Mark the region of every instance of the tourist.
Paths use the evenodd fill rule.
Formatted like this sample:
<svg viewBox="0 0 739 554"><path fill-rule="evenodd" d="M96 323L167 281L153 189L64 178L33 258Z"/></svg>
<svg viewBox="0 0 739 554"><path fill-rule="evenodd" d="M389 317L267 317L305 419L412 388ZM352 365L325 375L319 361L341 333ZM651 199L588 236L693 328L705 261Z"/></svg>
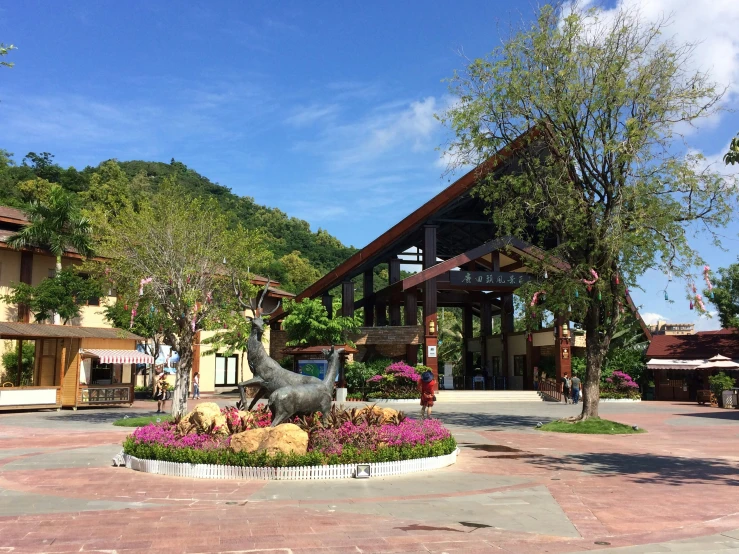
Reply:
<svg viewBox="0 0 739 554"><path fill-rule="evenodd" d="M199 399L200 397L199 382L199 374L200 373L196 372L193 377L193 399Z"/></svg>
<svg viewBox="0 0 739 554"><path fill-rule="evenodd" d="M431 417L431 410L436 399L434 392L435 392L436 382L431 371L425 371L421 376L419 383L419 387L421 391L421 407L422 405L421 413L422 419L429 418Z"/></svg>
<svg viewBox="0 0 739 554"><path fill-rule="evenodd" d="M581 381L577 376L573 376L571 380L572 398L573 404L579 404L580 395Z"/></svg>
<svg viewBox="0 0 739 554"><path fill-rule="evenodd" d="M166 400L166 396L168 385L166 379L166 373L163 371L160 375L155 388L154 398L157 400L157 413L163 413L164 411Z"/></svg>
<svg viewBox="0 0 739 554"><path fill-rule="evenodd" d="M564 373L562 380L562 395L565 402L567 404L569 403L571 387L571 381L569 378L567 373Z"/></svg>

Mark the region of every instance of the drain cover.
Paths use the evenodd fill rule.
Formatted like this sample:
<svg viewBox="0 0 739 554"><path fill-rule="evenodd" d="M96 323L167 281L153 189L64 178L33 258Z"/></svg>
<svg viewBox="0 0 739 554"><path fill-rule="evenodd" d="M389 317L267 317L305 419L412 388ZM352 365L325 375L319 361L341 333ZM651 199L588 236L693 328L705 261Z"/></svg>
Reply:
<svg viewBox="0 0 739 554"><path fill-rule="evenodd" d="M594 544L599 545L608 545L612 544L610 542L602 541L595 541Z"/></svg>

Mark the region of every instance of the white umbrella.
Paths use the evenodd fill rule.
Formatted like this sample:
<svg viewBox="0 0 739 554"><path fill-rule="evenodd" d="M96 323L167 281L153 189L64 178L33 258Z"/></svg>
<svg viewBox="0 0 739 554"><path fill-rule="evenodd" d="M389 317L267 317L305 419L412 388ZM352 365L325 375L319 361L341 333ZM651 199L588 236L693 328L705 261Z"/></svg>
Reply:
<svg viewBox="0 0 739 554"><path fill-rule="evenodd" d="M734 370L739 369L739 363L734 362L729 358L722 355L718 354L695 368L696 370L713 369L721 369Z"/></svg>

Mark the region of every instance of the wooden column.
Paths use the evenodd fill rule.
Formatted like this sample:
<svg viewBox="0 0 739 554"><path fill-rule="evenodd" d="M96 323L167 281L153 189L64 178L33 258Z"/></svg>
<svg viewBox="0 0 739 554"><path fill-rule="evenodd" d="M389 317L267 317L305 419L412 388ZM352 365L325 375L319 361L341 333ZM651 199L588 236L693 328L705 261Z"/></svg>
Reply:
<svg viewBox="0 0 739 554"><path fill-rule="evenodd" d="M389 317L391 326L401 326L401 307L399 301L396 299L391 298L389 305ZM400 274L401 266L400 259L395 258L388 261L389 279L389 284L392 285L400 280Z"/></svg>
<svg viewBox="0 0 739 554"><path fill-rule="evenodd" d="M371 269L364 272L363 279L363 295L364 317L364 326L369 327L374 326L374 274L372 269Z"/></svg>
<svg viewBox="0 0 739 554"><path fill-rule="evenodd" d="M488 360L488 339L492 334L492 313L491 304L489 299L486 299L481 302L480 310L481 324L481 334L480 332L482 367L484 372L487 388L492 388L491 383L492 372Z"/></svg>
<svg viewBox="0 0 739 554"><path fill-rule="evenodd" d="M463 307L462 322L464 371L464 378L463 389L466 389L473 373L474 367L473 368L474 357L473 353L469 351L469 342L473 337L473 317L472 306L466 303Z"/></svg>
<svg viewBox="0 0 739 554"><path fill-rule="evenodd" d="M415 288L405 292L404 311L405 321L405 325L410 326L414 326L418 325L418 315L417 292ZM414 345L407 345L406 350L406 362L410 365L415 366L418 362L418 344Z"/></svg>
<svg viewBox="0 0 739 554"><path fill-rule="evenodd" d="M33 252L21 252L20 269L20 282L25 284L32 285ZM30 323L30 312L28 306L25 304L19 304L17 308L18 312L17 317L18 322L25 323Z"/></svg>
<svg viewBox="0 0 739 554"><path fill-rule="evenodd" d="M436 351L438 344L437 294L437 284L435 276L424 283L423 321L424 325L424 364L432 370L435 379L438 384L438 358ZM423 270L436 265L437 243L436 238L437 227L428 225L424 227L423 258ZM434 356L428 356L431 348L434 352Z"/></svg>
<svg viewBox="0 0 739 554"><path fill-rule="evenodd" d="M354 317L354 283L351 281L344 281L342 284L342 316L347 317Z"/></svg>
<svg viewBox="0 0 739 554"><path fill-rule="evenodd" d="M375 308L376 326L379 327L388 325L387 310L387 303L384 301L377 301L375 304Z"/></svg>
<svg viewBox="0 0 739 554"><path fill-rule="evenodd" d="M564 316L555 317L555 377L558 384L566 372L571 378L571 358L572 354L571 343L571 336L569 328L568 317Z"/></svg>
<svg viewBox="0 0 739 554"><path fill-rule="evenodd" d="M21 378L23 366L22 362L22 358L23 340L18 338L18 349L17 353L18 357L17 364L17 368L16 387L21 386Z"/></svg>
<svg viewBox="0 0 739 554"><path fill-rule="evenodd" d="M501 371L506 381L506 387L510 388L511 377L509 373L510 366L509 361L509 352L508 341L510 333L512 333L514 328L514 316L513 297L510 293L501 295L501 332L502 348Z"/></svg>
<svg viewBox="0 0 739 554"><path fill-rule="evenodd" d="M492 263L492 271L496 272L500 271L500 253L497 251L495 251L491 253Z"/></svg>
<svg viewBox="0 0 739 554"><path fill-rule="evenodd" d="M326 292L322 297L322 305L326 308L328 315L329 319L333 318L333 301L331 296Z"/></svg>

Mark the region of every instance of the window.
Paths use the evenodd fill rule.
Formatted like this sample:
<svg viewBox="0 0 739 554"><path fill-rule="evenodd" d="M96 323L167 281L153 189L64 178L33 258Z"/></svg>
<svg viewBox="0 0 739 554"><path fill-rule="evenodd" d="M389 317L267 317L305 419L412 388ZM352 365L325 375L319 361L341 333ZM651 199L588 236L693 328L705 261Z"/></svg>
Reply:
<svg viewBox="0 0 739 554"><path fill-rule="evenodd" d="M87 305L90 306L100 306L100 298L96 296L92 296L87 299ZM88 274L80 274L80 275L83 279L88 280L91 278Z"/></svg>
<svg viewBox="0 0 739 554"><path fill-rule="evenodd" d="M56 270L55 268L51 268L49 269L48 270L48 278L52 279L56 277Z"/></svg>
<svg viewBox="0 0 739 554"><path fill-rule="evenodd" d="M492 374L494 376L500 376L501 374L501 358L498 356L493 356L491 360L491 364Z"/></svg>
<svg viewBox="0 0 739 554"><path fill-rule="evenodd" d="M523 377L526 366L526 355L515 355L513 359L514 371L514 376L519 377Z"/></svg>
<svg viewBox="0 0 739 554"><path fill-rule="evenodd" d="M98 359L93 359L92 366L91 376L90 380L93 385L108 385L113 383L113 364L101 364Z"/></svg>
<svg viewBox="0 0 739 554"><path fill-rule="evenodd" d="M220 386L237 385L237 372L238 360L237 356L227 356L219 354L216 354L215 365L215 386Z"/></svg>

